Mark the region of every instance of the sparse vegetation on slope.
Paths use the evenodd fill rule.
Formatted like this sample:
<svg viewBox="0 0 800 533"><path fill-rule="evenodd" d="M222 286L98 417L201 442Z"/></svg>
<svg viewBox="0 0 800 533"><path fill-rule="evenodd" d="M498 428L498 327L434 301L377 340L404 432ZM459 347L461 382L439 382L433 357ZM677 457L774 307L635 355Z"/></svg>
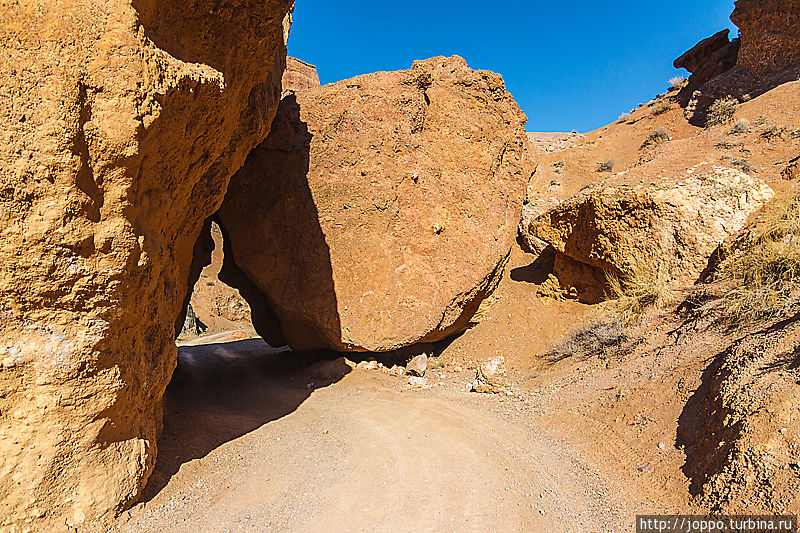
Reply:
<svg viewBox="0 0 800 533"><path fill-rule="evenodd" d="M606 172L612 172L616 161L610 160L598 164L597 170L595 170L599 173Z"/></svg>
<svg viewBox="0 0 800 533"><path fill-rule="evenodd" d="M622 356L631 352L636 346L631 344L627 326L615 315L611 315L590 321L566 336L562 341L554 346L546 356L549 361L554 362L560 361L571 357L575 357L582 360L597 357L604 359Z"/></svg>
<svg viewBox="0 0 800 533"><path fill-rule="evenodd" d="M750 121L746 119L741 119L736 121L733 126L731 130L731 134L744 134L749 132L750 128Z"/></svg>
<svg viewBox="0 0 800 533"><path fill-rule="evenodd" d="M666 129L662 128L658 128L650 133L642 145L642 148L645 148L658 145L669 141L670 137Z"/></svg>
<svg viewBox="0 0 800 533"><path fill-rule="evenodd" d="M651 116L658 116L668 112L671 108L669 102L663 100L659 100L651 109Z"/></svg>

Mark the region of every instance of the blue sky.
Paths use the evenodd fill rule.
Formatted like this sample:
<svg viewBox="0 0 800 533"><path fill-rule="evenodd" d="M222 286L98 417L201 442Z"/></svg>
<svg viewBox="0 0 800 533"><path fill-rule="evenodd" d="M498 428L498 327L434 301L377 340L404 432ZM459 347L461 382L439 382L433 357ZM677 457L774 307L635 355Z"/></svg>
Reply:
<svg viewBox="0 0 800 533"><path fill-rule="evenodd" d="M440 55L461 55L473 68L488 69L503 74L507 87L528 116L528 131L591 131L616 119L620 114L666 90L669 78L686 71L675 71L671 61L702 39L724 28L736 29L729 20L734 0L675 0L671 2L596 1L580 0L554 2L509 0L502 2L408 0L404 2L297 0L288 53L316 65L323 84L374 71L407 69L414 60Z"/></svg>

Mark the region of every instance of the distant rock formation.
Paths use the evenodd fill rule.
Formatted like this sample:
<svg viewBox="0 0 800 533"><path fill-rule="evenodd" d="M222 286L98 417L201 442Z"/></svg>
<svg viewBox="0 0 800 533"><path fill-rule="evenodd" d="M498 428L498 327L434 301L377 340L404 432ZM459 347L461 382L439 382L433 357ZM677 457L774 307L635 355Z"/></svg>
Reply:
<svg viewBox="0 0 800 533"><path fill-rule="evenodd" d="M282 83L283 95L284 96L291 92L296 92L320 86L320 82L316 67L301 60L288 55L286 63L286 69L283 75Z"/></svg>
<svg viewBox="0 0 800 533"><path fill-rule="evenodd" d="M370 74L285 97L269 137L254 151L232 181L219 215L236 264L262 293L279 320L280 330L295 350L330 348L346 351L389 351L420 342L434 342L464 330L481 302L495 288L514 240L532 162L526 151L525 117L496 73L471 70L462 58L438 58L417 62L407 71ZM254 322L256 327L268 340L275 329Z"/></svg>
<svg viewBox="0 0 800 533"><path fill-rule="evenodd" d="M731 19L740 29L740 39L735 39L726 45L724 41L727 35L725 30L703 41L675 61L676 68L684 67L693 72L688 85L681 92L678 97L693 124L704 125L706 112L715 100L731 95L740 99L755 97L783 83L800 79L800 0L738 0Z"/></svg>
<svg viewBox="0 0 800 533"><path fill-rule="evenodd" d="M0 261L0 348L5 355L0 375L0 529L6 531L96 531L140 494L155 463L156 442L162 421L162 398L177 360L176 331L183 323L196 240L206 219L218 209L231 174L242 165L249 151L267 136L278 102L291 0L233 0L222 3L138 0L111 2L48 1L0 3L0 86L0 215L3 231Z"/></svg>
<svg viewBox="0 0 800 533"><path fill-rule="evenodd" d="M539 217L527 230L557 250L554 272L566 290L574 289L581 301L595 303L605 298L607 275L617 276L622 282L662 279L690 283L697 279L717 246L725 239L743 227L749 215L773 197L774 193L764 182L733 169L701 165L686 172L682 177L668 176L628 183L623 175L590 187Z"/></svg>
<svg viewBox="0 0 800 533"><path fill-rule="evenodd" d="M186 312L186 317L179 337L185 338L198 336L203 334L208 328L197 316L191 304L188 304Z"/></svg>
<svg viewBox="0 0 800 533"><path fill-rule="evenodd" d="M674 68L684 68L692 73L687 84L678 95L678 99L684 106L688 103L695 91L709 81L726 72L736 65L740 44L740 39L729 40L728 36L730 31L726 29L700 42L680 57L674 61Z"/></svg>

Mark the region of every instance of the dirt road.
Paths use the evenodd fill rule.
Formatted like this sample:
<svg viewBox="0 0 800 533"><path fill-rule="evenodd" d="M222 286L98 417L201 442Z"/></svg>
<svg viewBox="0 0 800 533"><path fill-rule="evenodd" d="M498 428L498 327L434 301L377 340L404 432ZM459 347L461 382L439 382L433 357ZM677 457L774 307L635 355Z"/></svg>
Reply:
<svg viewBox="0 0 800 533"><path fill-rule="evenodd" d="M167 395L164 433L159 445L159 461L143 502L122 516L118 532L335 531L630 531L633 512L617 499L620 493L564 444L533 424L524 399L507 396L478 395L464 390L470 374L443 370L429 372L429 388L412 388L406 379L371 370L351 369L341 362L303 370L308 363L292 353L278 353L257 339L224 343L226 336L218 336L215 344L181 347L178 368Z"/></svg>

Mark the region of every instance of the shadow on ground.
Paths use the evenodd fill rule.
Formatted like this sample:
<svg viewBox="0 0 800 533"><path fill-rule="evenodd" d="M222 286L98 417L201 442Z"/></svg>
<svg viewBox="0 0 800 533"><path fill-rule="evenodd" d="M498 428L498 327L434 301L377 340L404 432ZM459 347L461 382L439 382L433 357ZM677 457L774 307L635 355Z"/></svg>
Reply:
<svg viewBox="0 0 800 533"><path fill-rule="evenodd" d="M510 275L511 279L518 282L525 282L539 285L543 283L553 271L556 253L556 250L551 246L547 246L532 264L525 266L512 269Z"/></svg>
<svg viewBox="0 0 800 533"><path fill-rule="evenodd" d="M164 428L158 443L157 463L140 500L145 502L151 500L179 470L184 463L204 457L216 448L292 412L318 388L324 387L340 379L351 370L341 359L333 361L319 361L319 354L302 355L292 352L287 348L272 348L261 339L257 338L223 343L179 347L178 364L164 398Z"/></svg>

